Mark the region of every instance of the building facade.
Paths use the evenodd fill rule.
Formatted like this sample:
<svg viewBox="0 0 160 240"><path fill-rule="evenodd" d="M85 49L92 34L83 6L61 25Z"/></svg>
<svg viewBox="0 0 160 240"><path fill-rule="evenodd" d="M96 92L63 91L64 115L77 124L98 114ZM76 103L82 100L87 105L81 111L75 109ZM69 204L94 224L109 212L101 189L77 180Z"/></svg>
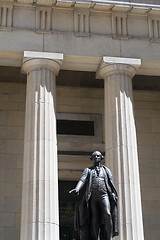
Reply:
<svg viewBox="0 0 160 240"><path fill-rule="evenodd" d="M125 240L160 240L160 77L160 4L158 0L109 1L105 0L100 1L44 0L0 0L0 240L79 240L79 236L73 229L74 204L77 200L68 194L69 190L74 187L84 168L91 165L89 158L91 153L96 150L101 151L105 156L104 164L111 169L119 197L119 211L120 235L114 239Z"/></svg>

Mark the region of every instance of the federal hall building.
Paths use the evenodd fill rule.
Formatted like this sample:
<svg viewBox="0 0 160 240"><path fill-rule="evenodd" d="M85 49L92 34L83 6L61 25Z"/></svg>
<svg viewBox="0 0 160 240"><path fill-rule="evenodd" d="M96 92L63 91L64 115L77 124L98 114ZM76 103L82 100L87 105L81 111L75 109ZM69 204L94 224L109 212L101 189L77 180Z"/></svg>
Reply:
<svg viewBox="0 0 160 240"><path fill-rule="evenodd" d="M80 240L80 234L74 230L74 211L76 202L81 199L85 191L85 186L77 197L68 193L74 188L84 169L92 165L90 158L92 152L98 150L105 156L103 162L111 171L118 194L119 204L119 236L114 240L160 240L160 0L0 0L0 240Z"/></svg>

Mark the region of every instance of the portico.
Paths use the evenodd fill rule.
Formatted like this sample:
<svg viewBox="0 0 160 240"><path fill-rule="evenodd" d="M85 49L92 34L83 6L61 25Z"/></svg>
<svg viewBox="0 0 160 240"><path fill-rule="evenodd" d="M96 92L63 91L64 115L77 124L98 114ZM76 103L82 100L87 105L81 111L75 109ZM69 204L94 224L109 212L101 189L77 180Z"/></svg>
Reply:
<svg viewBox="0 0 160 240"><path fill-rule="evenodd" d="M48 53L42 52L24 52L24 58L22 68L27 74L27 88L26 111L23 174L23 187L21 225L21 240L30 238L33 239L51 239L54 237L59 238L58 201L58 188L57 149L55 95L56 97L55 86L55 75L59 72L63 59L63 54ZM104 121L105 133L105 143L106 163L112 170L115 176L115 181L118 188L120 207L120 239L144 239L143 230L141 200L138 163L137 147L133 108L132 78L141 64L141 59L133 59L109 57L103 57L102 61L97 68L97 76L102 77L105 82L104 94L105 96L105 117Z"/></svg>

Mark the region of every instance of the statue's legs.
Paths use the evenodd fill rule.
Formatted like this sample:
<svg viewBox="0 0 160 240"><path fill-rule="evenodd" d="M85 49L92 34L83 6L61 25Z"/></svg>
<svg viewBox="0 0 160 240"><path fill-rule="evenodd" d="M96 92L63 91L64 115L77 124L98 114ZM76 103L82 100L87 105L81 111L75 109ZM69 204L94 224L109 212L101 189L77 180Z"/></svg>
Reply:
<svg viewBox="0 0 160 240"><path fill-rule="evenodd" d="M112 220L110 210L110 204L108 196L108 194L103 194L102 196L101 194L101 199L100 203L101 211L103 215L102 216L103 218L105 234L103 234L107 237L104 237L104 240L112 240Z"/></svg>
<svg viewBox="0 0 160 240"><path fill-rule="evenodd" d="M91 224L90 226L91 240L98 240L100 229L100 224L102 228L102 217L103 219L103 225L105 229L103 229L106 237L102 238L105 240L112 240L111 232L112 226L111 216L110 211L110 203L108 198L108 194L102 194L97 190L96 190L92 192L92 194L89 205L90 205L90 216Z"/></svg>
<svg viewBox="0 0 160 240"><path fill-rule="evenodd" d="M89 227L86 223L81 229L80 232L80 240L89 240Z"/></svg>
<svg viewBox="0 0 160 240"><path fill-rule="evenodd" d="M99 228L100 212L100 208L98 200L95 194L92 193L92 194L89 205L90 209L90 232L91 240L98 240Z"/></svg>

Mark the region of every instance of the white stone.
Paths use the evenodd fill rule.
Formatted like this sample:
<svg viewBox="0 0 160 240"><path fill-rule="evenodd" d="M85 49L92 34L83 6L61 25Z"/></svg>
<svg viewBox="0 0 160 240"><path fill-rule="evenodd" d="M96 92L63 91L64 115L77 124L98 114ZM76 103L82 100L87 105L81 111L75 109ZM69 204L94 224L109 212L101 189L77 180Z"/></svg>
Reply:
<svg viewBox="0 0 160 240"><path fill-rule="evenodd" d="M51 54L43 53L25 52L23 70L28 73L27 82L26 114L25 129L24 152L23 177L22 209L21 222L21 240L25 240L32 239L32 240L59 239L59 228L58 205L58 179L57 156L56 122L55 107L55 100L56 96L55 87L55 73L57 74L59 70L63 55ZM56 60L55 56L60 57Z"/></svg>
<svg viewBox="0 0 160 240"><path fill-rule="evenodd" d="M103 57L103 63L114 64L125 64L130 65L136 68L139 68L141 64L141 60L139 59L127 58L111 57Z"/></svg>
<svg viewBox="0 0 160 240"><path fill-rule="evenodd" d="M28 60L29 59L33 59L31 58L35 59L39 58L42 59L48 59L58 61L58 60L62 61L63 59L63 54L57 53L41 52L25 51L24 52L24 59Z"/></svg>

